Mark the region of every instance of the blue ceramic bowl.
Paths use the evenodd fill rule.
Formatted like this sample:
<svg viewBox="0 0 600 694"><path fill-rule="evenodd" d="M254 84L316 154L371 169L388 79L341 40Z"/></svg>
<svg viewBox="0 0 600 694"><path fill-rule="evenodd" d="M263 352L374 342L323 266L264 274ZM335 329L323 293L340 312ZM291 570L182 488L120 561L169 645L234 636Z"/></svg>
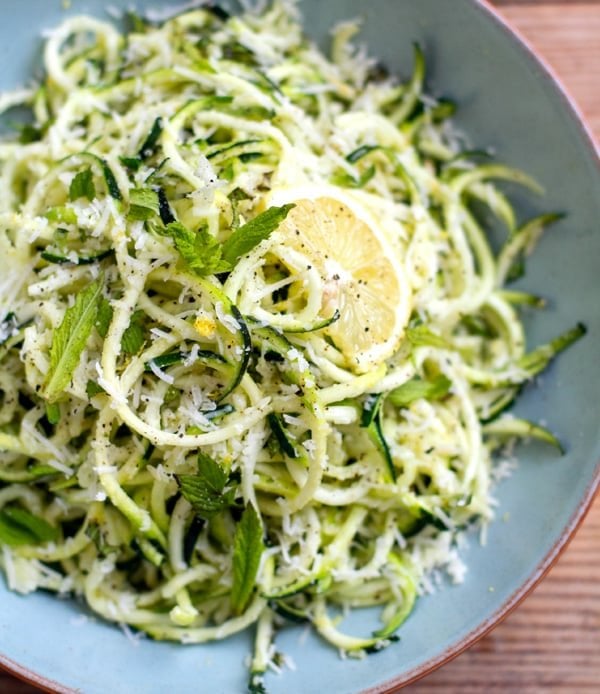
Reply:
<svg viewBox="0 0 600 694"><path fill-rule="evenodd" d="M598 404L600 393L600 311L598 307L600 244L600 166L593 147L562 91L531 53L485 6L474 0L302 0L307 33L325 43L329 26L343 18L361 16L365 18L363 36L374 54L403 76L410 70L412 42L417 40L427 48L430 93L452 97L460 106L457 122L477 146L493 146L500 161L526 170L546 187L546 198L516 197L522 217L550 209L567 211L568 217L547 234L529 265L525 283L528 289L548 297L550 309L526 317L531 344L543 341L581 320L589 326L588 336L559 358L544 378L543 386L529 388L518 403L517 413L535 420L543 419L569 446L563 458L539 445L520 447L520 470L497 488L501 518L506 511L509 521L498 520L491 528L485 548L474 537L464 556L470 569L463 585L449 587L421 600L401 631L401 642L364 660L340 660L336 651L300 629L287 629L278 639L278 648L292 655L298 670L267 678L270 693L386 691L423 674L469 645L499 620L542 576L581 520L598 484L600 452ZM207 691L226 694L245 691L246 671L244 660L251 648L251 634L243 634L223 643L189 647L144 640L134 647L116 627L95 619L82 623L80 605L42 593L23 597L10 593L0 579L0 663L40 685L60 691L118 694ZM103 0L73 0L71 10L63 10L61 0L4 0L0 28L0 89L15 87L30 77L39 57L40 31L59 22L67 13L86 12L105 17ZM132 0L112 0L113 5L127 7ZM356 627L368 616L357 616ZM153 5L140 0L137 7Z"/></svg>

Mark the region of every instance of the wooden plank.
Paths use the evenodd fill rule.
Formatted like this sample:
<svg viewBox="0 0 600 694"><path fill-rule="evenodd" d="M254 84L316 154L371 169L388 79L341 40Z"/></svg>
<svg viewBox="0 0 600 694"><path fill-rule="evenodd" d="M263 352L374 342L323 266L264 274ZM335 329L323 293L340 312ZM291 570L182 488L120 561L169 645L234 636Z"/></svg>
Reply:
<svg viewBox="0 0 600 694"><path fill-rule="evenodd" d="M502 13L529 41L555 70L582 111L596 137L596 142L600 141L600 3L566 3L563 8L539 3L534 6L506 6L501 8Z"/></svg>
<svg viewBox="0 0 600 694"><path fill-rule="evenodd" d="M419 682L404 689L409 694L461 694L491 690L524 694L539 692L600 692L600 496L595 502L586 520L568 549L543 582L526 601L489 635L455 660ZM578 578L582 572L589 578L586 582Z"/></svg>
<svg viewBox="0 0 600 694"><path fill-rule="evenodd" d="M599 692L600 685L600 497L572 543L549 575L529 598L493 632L457 659L418 683L405 688L405 692L413 694L478 694L492 690L525 694L541 692ZM596 137L600 140L600 2L582 4L571 0L537 2L530 0L497 0L504 14L550 62L586 114ZM5 694L37 694L37 689L0 672L0 693Z"/></svg>
<svg viewBox="0 0 600 694"><path fill-rule="evenodd" d="M516 5L559 5L563 6L574 5L582 5L581 0L489 0L495 5L501 6ZM585 4L592 5L598 3L600 0L592 0Z"/></svg>
<svg viewBox="0 0 600 694"><path fill-rule="evenodd" d="M408 694L478 694L489 691L531 694L542 692L589 693L600 691L600 496L569 548L534 593L494 631L458 658L417 683L403 689ZM558 3L497 0L501 12L527 39L552 66L585 115L596 140L600 141L600 4L563 1Z"/></svg>

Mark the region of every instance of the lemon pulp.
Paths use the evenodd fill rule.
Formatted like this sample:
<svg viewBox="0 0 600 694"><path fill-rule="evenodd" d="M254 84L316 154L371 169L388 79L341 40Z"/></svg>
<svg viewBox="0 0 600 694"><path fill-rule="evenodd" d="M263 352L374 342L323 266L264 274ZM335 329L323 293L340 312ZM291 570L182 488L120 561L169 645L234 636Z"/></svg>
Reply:
<svg viewBox="0 0 600 694"><path fill-rule="evenodd" d="M293 201L295 205L278 229L280 242L301 254L319 271L324 285L321 311L324 317L330 316L338 309L340 318L325 329L352 369L359 372L368 371L392 355L400 343L410 312L410 295L398 250L377 229L377 225L367 212L347 197L325 189L321 196L319 190L281 191L271 196L270 205Z"/></svg>

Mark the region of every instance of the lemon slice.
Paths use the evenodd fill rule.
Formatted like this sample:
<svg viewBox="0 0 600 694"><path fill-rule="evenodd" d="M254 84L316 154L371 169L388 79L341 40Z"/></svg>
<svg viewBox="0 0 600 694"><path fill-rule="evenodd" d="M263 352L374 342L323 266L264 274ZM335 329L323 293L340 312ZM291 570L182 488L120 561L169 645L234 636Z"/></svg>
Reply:
<svg viewBox="0 0 600 694"><path fill-rule="evenodd" d="M349 368L360 373L368 371L392 355L399 346L410 314L410 292L398 246L385 236L373 215L352 195L332 186L306 186L271 191L268 201L269 207L293 202L295 205L277 231L279 242L301 254L320 272L324 285L321 310L323 317L331 316L337 308L341 318L324 329L344 356Z"/></svg>

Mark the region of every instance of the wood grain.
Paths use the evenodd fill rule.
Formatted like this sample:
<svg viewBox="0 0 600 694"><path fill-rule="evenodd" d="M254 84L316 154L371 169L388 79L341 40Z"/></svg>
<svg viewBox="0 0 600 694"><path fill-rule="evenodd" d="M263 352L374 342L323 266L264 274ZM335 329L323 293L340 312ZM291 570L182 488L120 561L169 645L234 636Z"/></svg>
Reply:
<svg viewBox="0 0 600 694"><path fill-rule="evenodd" d="M401 690L409 694L477 694L489 691L524 694L544 692L572 694L600 692L600 497L598 497L578 533L557 564L529 598L491 633L458 658L417 683Z"/></svg>
<svg viewBox="0 0 600 694"><path fill-rule="evenodd" d="M459 694L477 694L489 691L531 694L542 692L573 694L581 692L600 692L600 498L598 498L572 543L544 581L524 603L489 635L455 660L419 682L404 689L407 694ZM528 39L555 69L584 113L596 137L600 140L600 2L582 4L568 0L541 3L530 0L498 0L502 12ZM0 672L0 694L37 694L38 689Z"/></svg>
<svg viewBox="0 0 600 694"><path fill-rule="evenodd" d="M538 588L494 631L452 662L417 683L401 690L409 694L477 694L490 691L523 694L551 693L577 694L600 692L600 495L569 547ZM585 115L598 143L600 138L600 3L518 3L504 6L504 0L501 11L552 66Z"/></svg>
<svg viewBox="0 0 600 694"><path fill-rule="evenodd" d="M581 0L543 0L541 3L540 0L490 0L493 4L498 6L519 5L538 5L536 6L545 5L560 5L564 6L582 4ZM591 5L600 3L600 0L588 0L587 5Z"/></svg>
<svg viewBox="0 0 600 694"><path fill-rule="evenodd" d="M499 8L502 13L530 42L556 71L583 112L589 125L596 136L596 141L600 143L600 2L590 3L567 3L563 2L562 6L541 4L534 6L508 6Z"/></svg>

